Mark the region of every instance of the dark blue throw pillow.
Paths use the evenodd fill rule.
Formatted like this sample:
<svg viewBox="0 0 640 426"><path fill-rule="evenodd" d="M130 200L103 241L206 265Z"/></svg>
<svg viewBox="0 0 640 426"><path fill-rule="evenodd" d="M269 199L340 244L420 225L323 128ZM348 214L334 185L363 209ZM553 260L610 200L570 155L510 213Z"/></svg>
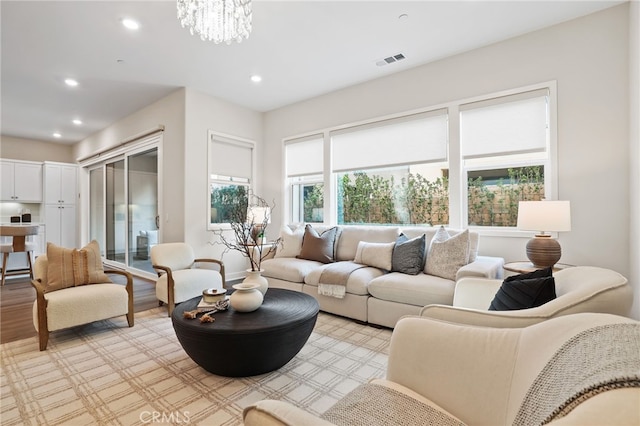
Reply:
<svg viewBox="0 0 640 426"><path fill-rule="evenodd" d="M553 277L551 268L546 268L528 273L507 277L503 282L490 305L489 310L500 311L526 309L540 306L547 302L556 298L555 287L555 282Z"/></svg>

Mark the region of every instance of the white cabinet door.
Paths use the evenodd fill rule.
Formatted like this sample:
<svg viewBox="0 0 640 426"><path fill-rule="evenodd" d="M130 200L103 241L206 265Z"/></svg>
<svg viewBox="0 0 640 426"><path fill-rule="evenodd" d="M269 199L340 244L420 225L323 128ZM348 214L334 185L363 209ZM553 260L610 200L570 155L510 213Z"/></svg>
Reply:
<svg viewBox="0 0 640 426"><path fill-rule="evenodd" d="M46 215L45 232L47 241L63 247L72 248L76 247L76 207L71 205L46 205L45 213Z"/></svg>
<svg viewBox="0 0 640 426"><path fill-rule="evenodd" d="M36 164L16 163L15 166L14 181L15 195L17 200L21 202L29 201L36 202L41 202L43 190L42 180L43 174L42 169L42 165Z"/></svg>
<svg viewBox="0 0 640 426"><path fill-rule="evenodd" d="M46 164L44 173L45 179L45 204L76 204L77 190L77 167L74 165Z"/></svg>
<svg viewBox="0 0 640 426"><path fill-rule="evenodd" d="M42 165L38 163L34 163L7 161L0 161L0 178L2 179L0 193L0 200L4 201L25 202L33 202L38 203L42 202L43 185L42 184Z"/></svg>
<svg viewBox="0 0 640 426"><path fill-rule="evenodd" d="M14 164L16 163L5 161L0 161L0 200L5 201L14 201Z"/></svg>

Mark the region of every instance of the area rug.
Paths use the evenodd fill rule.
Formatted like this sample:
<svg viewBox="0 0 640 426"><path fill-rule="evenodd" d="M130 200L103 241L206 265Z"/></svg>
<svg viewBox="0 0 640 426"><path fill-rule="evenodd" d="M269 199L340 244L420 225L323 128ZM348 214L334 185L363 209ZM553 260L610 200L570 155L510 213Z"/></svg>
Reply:
<svg viewBox="0 0 640 426"><path fill-rule="evenodd" d="M190 359L179 344L165 309L156 308L136 314L134 328L127 327L124 317L99 322L51 334L47 351L39 352L37 338L30 338L1 345L1 401L0 422L3 426L16 425L146 425L155 423L205 425L242 425L241 413L245 406L262 399L275 399L288 401L318 416L357 386L373 378L384 377L391 331L359 324L344 318L321 313L308 342L295 358L276 372L245 378L228 378L214 375L201 368Z"/></svg>

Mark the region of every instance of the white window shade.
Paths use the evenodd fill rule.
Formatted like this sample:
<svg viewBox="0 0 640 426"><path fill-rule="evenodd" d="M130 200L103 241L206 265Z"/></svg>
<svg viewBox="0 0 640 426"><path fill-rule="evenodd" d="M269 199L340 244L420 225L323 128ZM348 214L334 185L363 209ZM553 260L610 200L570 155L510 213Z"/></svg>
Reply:
<svg viewBox="0 0 640 426"><path fill-rule="evenodd" d="M322 135L317 135L313 137L290 141L285 145L286 165L286 175L289 177L294 177L308 175L323 174L323 144L324 140Z"/></svg>
<svg viewBox="0 0 640 426"><path fill-rule="evenodd" d="M333 171L337 172L397 165L402 164L413 164L445 161L447 157L447 117L445 109L428 113L418 114L398 119L388 120L371 125L359 126L331 133L333 166Z"/></svg>
<svg viewBox="0 0 640 426"><path fill-rule="evenodd" d="M224 138L218 135L212 134L211 139L210 161L211 167L211 172L216 175L245 178L251 181L252 175L252 153L253 147L251 144Z"/></svg>
<svg viewBox="0 0 640 426"><path fill-rule="evenodd" d="M460 106L460 112L461 152L464 159L510 154L546 151L548 142L548 125L547 92L546 89Z"/></svg>

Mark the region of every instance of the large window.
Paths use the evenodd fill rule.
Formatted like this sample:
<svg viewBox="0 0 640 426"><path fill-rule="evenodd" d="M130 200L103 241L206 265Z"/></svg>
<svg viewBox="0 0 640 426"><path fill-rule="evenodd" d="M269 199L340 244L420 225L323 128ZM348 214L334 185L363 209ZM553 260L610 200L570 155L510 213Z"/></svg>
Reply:
<svg viewBox="0 0 640 426"><path fill-rule="evenodd" d="M222 224L228 223L241 212L247 212L248 196L251 190L252 180L254 170L254 146L253 142L219 134L209 131L209 202L208 217L210 230Z"/></svg>
<svg viewBox="0 0 640 426"><path fill-rule="evenodd" d="M290 191L290 213L292 222L324 223L324 193L325 189L323 179L323 146L324 142L323 135L319 134L287 141L285 145L285 158L287 180Z"/></svg>
<svg viewBox="0 0 640 426"><path fill-rule="evenodd" d="M545 198L545 177L550 166L549 89L540 89L466 104L460 106L460 142L463 171L466 183L466 207L467 213L466 224L471 226L516 227L519 201L535 201Z"/></svg>
<svg viewBox="0 0 640 426"><path fill-rule="evenodd" d="M327 129L312 136L285 141L286 170L290 208L289 222L322 222L330 224L419 224L480 227L487 230L502 230L516 227L518 201L553 199L556 193L554 108L555 100L555 83L541 85L442 105L431 110Z"/></svg>
<svg viewBox="0 0 640 426"><path fill-rule="evenodd" d="M332 165L336 183L337 224L448 224L447 135L447 110L441 109L347 128L330 132L332 148Z"/></svg>

